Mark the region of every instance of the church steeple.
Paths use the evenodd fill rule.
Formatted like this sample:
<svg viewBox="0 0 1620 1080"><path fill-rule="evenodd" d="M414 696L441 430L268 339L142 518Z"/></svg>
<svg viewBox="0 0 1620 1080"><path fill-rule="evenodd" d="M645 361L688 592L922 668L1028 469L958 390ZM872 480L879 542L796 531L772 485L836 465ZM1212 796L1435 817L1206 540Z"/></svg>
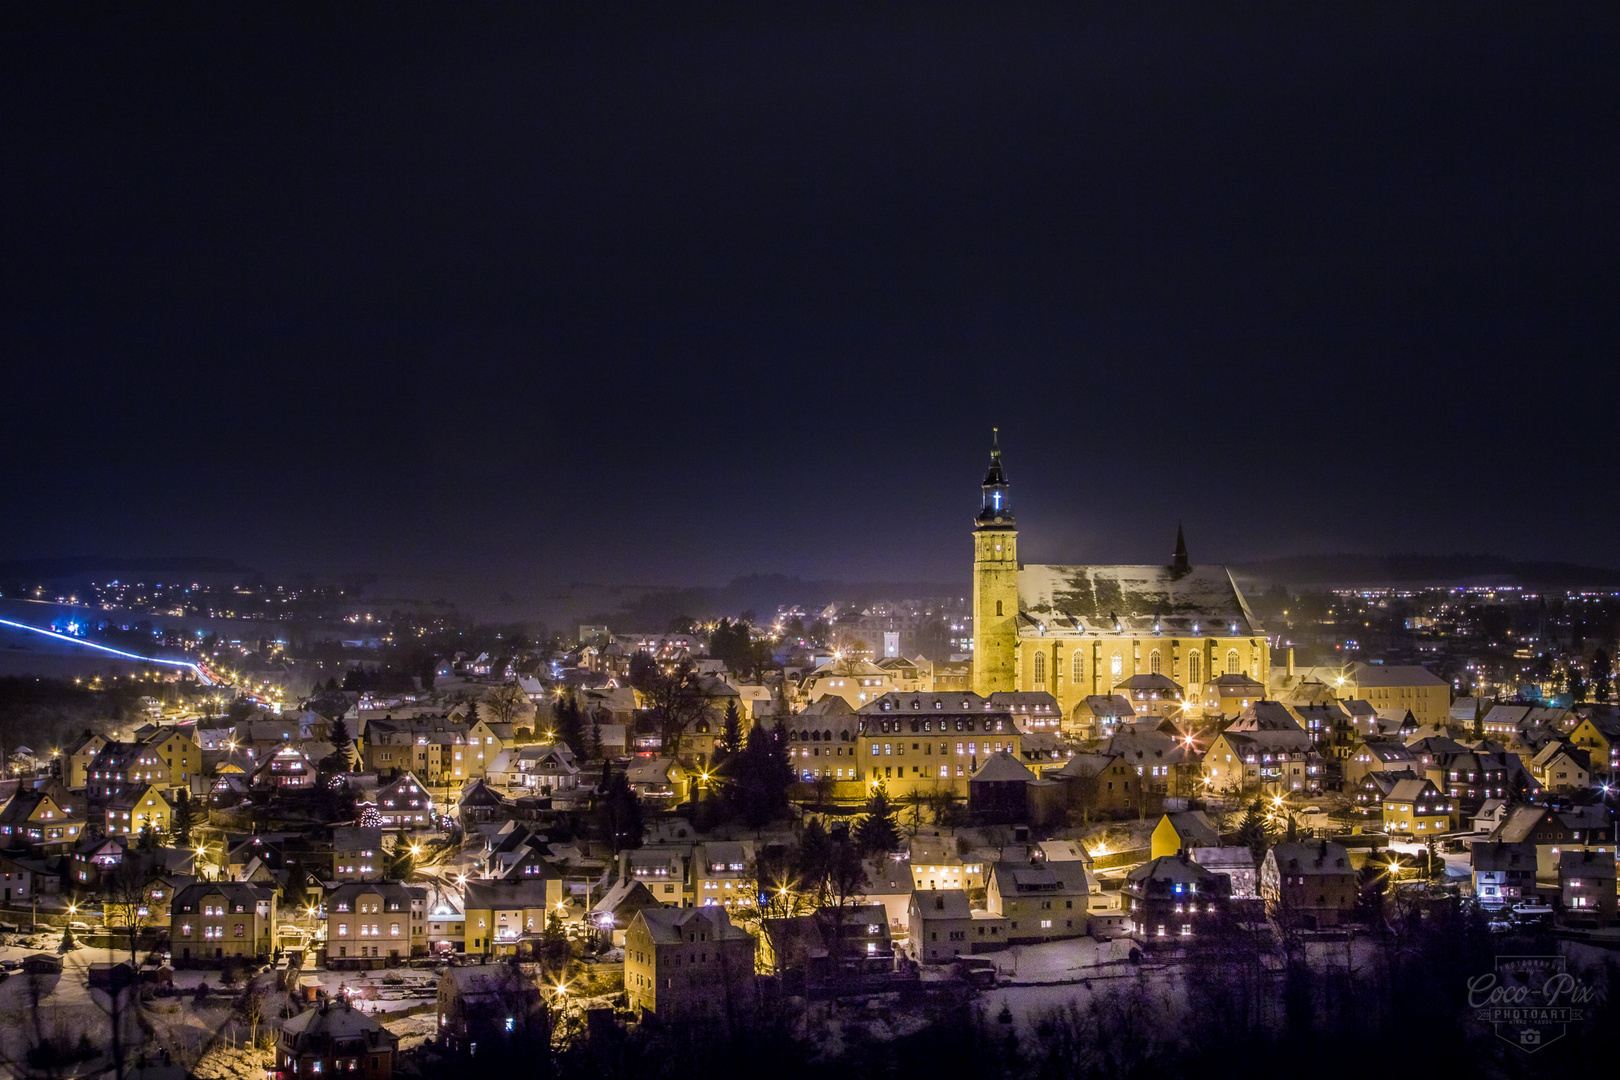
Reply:
<svg viewBox="0 0 1620 1080"><path fill-rule="evenodd" d="M981 510L976 519L977 527L1012 526L1014 521L1010 503L1010 489L1003 466L999 444L999 428L993 428L992 448L989 467L982 485L983 498Z"/></svg>
<svg viewBox="0 0 1620 1080"><path fill-rule="evenodd" d="M1182 525L1178 521L1178 528L1175 548L1171 568L1172 572L1179 577L1191 571L1190 562L1185 542Z"/></svg>

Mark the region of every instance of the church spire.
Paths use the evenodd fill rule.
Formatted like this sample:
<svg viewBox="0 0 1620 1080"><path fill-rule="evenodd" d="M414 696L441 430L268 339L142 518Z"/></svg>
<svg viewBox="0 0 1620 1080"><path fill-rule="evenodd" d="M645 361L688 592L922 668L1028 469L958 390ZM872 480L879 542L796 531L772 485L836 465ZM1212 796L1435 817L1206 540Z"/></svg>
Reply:
<svg viewBox="0 0 1620 1080"><path fill-rule="evenodd" d="M1190 571L1190 562L1186 546L1182 525L1178 522L1177 536L1171 569L1177 575L1184 575Z"/></svg>
<svg viewBox="0 0 1620 1080"><path fill-rule="evenodd" d="M983 498L981 510L975 519L980 528L988 525L1013 525L1013 517L1010 504L1010 489L1003 466L999 444L999 428L993 428L990 464L982 485Z"/></svg>

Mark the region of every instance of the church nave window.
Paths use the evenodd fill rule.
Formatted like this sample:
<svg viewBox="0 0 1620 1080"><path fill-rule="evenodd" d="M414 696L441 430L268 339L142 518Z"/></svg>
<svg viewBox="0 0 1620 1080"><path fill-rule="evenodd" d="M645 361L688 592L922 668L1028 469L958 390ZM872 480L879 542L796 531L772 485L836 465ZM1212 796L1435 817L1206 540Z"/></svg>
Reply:
<svg viewBox="0 0 1620 1080"><path fill-rule="evenodd" d="M1239 659L1238 652L1234 649L1228 651L1226 668L1227 674L1235 675L1239 673Z"/></svg>
<svg viewBox="0 0 1620 1080"><path fill-rule="evenodd" d="M1033 664L1033 673L1034 689L1042 692L1045 688L1046 661L1043 653L1037 652L1034 657Z"/></svg>
<svg viewBox="0 0 1620 1080"><path fill-rule="evenodd" d="M1076 651L1073 655L1071 660L1072 672L1072 679L1075 684L1080 684L1084 677L1084 657L1080 652Z"/></svg>
<svg viewBox="0 0 1620 1080"><path fill-rule="evenodd" d="M1202 652L1194 651L1188 657L1189 664L1188 668L1190 684L1202 683Z"/></svg>
<svg viewBox="0 0 1620 1080"><path fill-rule="evenodd" d="M1149 670L1151 674L1156 675L1161 674L1161 655L1158 650L1154 650L1150 653L1149 662Z"/></svg>
<svg viewBox="0 0 1620 1080"><path fill-rule="evenodd" d="M1112 655L1110 662L1110 671L1114 686L1116 686L1122 681L1123 665L1123 660L1121 655L1117 652Z"/></svg>

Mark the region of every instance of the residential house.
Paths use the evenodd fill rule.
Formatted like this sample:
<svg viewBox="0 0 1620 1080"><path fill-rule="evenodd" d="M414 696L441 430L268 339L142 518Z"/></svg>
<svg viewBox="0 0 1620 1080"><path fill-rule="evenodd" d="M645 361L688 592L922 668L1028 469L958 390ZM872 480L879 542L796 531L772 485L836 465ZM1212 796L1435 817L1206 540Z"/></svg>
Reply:
<svg viewBox="0 0 1620 1080"><path fill-rule="evenodd" d="M750 841L712 841L695 845L691 863L692 889L695 903L701 905L719 904L728 908L751 905L749 869L754 857L754 844Z"/></svg>
<svg viewBox="0 0 1620 1080"><path fill-rule="evenodd" d="M1313 739L1294 720L1285 707L1273 702L1262 702L1251 707L1213 740L1203 760L1207 786L1219 793L1272 792L1313 792L1321 790L1324 771L1321 756L1315 751Z"/></svg>
<svg viewBox="0 0 1620 1080"><path fill-rule="evenodd" d="M500 964L472 967L448 967L440 977L437 992L437 1036L446 1050L471 1057L477 1055L482 1047L485 1058L498 1048L509 1046L520 1051L543 1052L550 1042L549 1015L536 980L516 965Z"/></svg>
<svg viewBox="0 0 1620 1080"><path fill-rule="evenodd" d="M427 952L426 913L426 889L388 880L343 882L328 891L325 900L327 967L381 967L384 962L398 962Z"/></svg>
<svg viewBox="0 0 1620 1080"><path fill-rule="evenodd" d="M360 1080L391 1080L400 1039L374 1018L356 1009L347 998L334 998L285 1021L276 1038L274 1080L289 1080L327 1075L356 1077Z"/></svg>
<svg viewBox="0 0 1620 1080"><path fill-rule="evenodd" d="M87 728L82 735L70 743L63 751L62 758L64 765L63 780L71 790L82 790L87 786L92 764L109 740Z"/></svg>
<svg viewBox="0 0 1620 1080"><path fill-rule="evenodd" d="M1455 824L1456 805L1448 796L1441 793L1428 779L1413 779L1398 780L1383 798L1382 809L1385 831L1392 835L1415 836L1419 839L1453 831Z"/></svg>
<svg viewBox="0 0 1620 1080"><path fill-rule="evenodd" d="M1027 862L999 862L992 867L987 890L987 910L1007 920L1007 939L1009 943L1041 942L1085 935L1087 931L1087 883L1084 865L1080 863L1047 864L1041 859Z"/></svg>
<svg viewBox="0 0 1620 1080"><path fill-rule="evenodd" d="M1481 904L1491 908L1508 905L1533 897L1536 892L1537 854L1533 842L1509 843L1499 841L1478 841L1471 845L1470 857L1475 895Z"/></svg>
<svg viewBox="0 0 1620 1080"><path fill-rule="evenodd" d="M1096 753L1077 753L1060 768L1046 773L1046 777L1064 785L1066 792L1064 800L1074 813L1086 819L1114 817L1146 808L1147 785L1138 775L1135 768L1120 755Z"/></svg>
<svg viewBox="0 0 1620 1080"><path fill-rule="evenodd" d="M1217 848L1221 846L1219 831L1202 811L1187 811L1163 815L1152 832L1150 843L1150 859L1183 853L1193 848Z"/></svg>
<svg viewBox="0 0 1620 1080"><path fill-rule="evenodd" d="M171 827L174 808L169 797L158 785L140 783L125 786L105 803L105 830L108 836L136 836L146 829L158 834L167 833Z"/></svg>
<svg viewBox="0 0 1620 1080"><path fill-rule="evenodd" d="M1539 805L1518 805L1510 807L1487 837L1487 841L1513 844L1532 843L1536 847L1538 875L1549 879L1556 875L1560 856L1566 850L1578 850L1588 847L1601 851L1614 852L1612 820L1605 807L1597 806L1561 812Z"/></svg>
<svg viewBox="0 0 1620 1080"><path fill-rule="evenodd" d="M1207 870L1228 880L1230 900L1254 900L1259 898L1257 866L1252 851L1246 846L1230 845L1215 847L1191 847L1188 852L1190 859Z"/></svg>
<svg viewBox="0 0 1620 1080"><path fill-rule="evenodd" d="M1566 793L1583 790L1592 787L1592 773L1590 759L1585 751L1558 741L1549 741L1533 758L1530 767L1537 779L1549 790Z"/></svg>
<svg viewBox="0 0 1620 1080"><path fill-rule="evenodd" d="M1617 882L1616 859L1613 852L1587 850L1560 852L1558 875L1561 901L1565 920L1571 924L1605 927L1615 925L1617 905Z"/></svg>
<svg viewBox="0 0 1620 1080"><path fill-rule="evenodd" d="M988 694L988 699L994 711L1004 711L1010 714L1019 731L1025 735L1059 735L1062 728L1062 709L1055 696L1043 691L999 691Z"/></svg>
<svg viewBox="0 0 1620 1080"><path fill-rule="evenodd" d="M14 900L24 903L31 903L35 898L35 887L44 872L44 864L28 858L0 852L0 900L8 904Z"/></svg>
<svg viewBox="0 0 1620 1080"><path fill-rule="evenodd" d="M73 891L93 891L99 889L102 877L121 864L128 846L127 840L105 836L101 832L88 830L82 833L68 855L66 875Z"/></svg>
<svg viewBox="0 0 1620 1080"><path fill-rule="evenodd" d="M309 789L317 782L318 767L300 741L288 740L266 751L256 759L257 763L250 775L249 784L252 789L275 791Z"/></svg>
<svg viewBox="0 0 1620 1080"><path fill-rule="evenodd" d="M1620 770L1620 719L1608 713L1600 713L1594 710L1581 718L1569 734L1569 741L1571 745L1587 752L1591 770L1596 775L1612 777Z"/></svg>
<svg viewBox="0 0 1620 1080"><path fill-rule="evenodd" d="M426 787L407 769L377 790L375 806L381 817L381 827L387 831L401 832L431 830L437 828L437 815L434 802Z"/></svg>
<svg viewBox="0 0 1620 1080"><path fill-rule="evenodd" d="M517 746L516 727L513 723L487 720L480 718L467 731L465 770L470 778L483 777L501 753Z"/></svg>
<svg viewBox="0 0 1620 1080"><path fill-rule="evenodd" d="M269 956L274 946L277 915L277 889L253 884L224 881L204 881L191 884L179 890L170 903L170 939L173 958L178 965L197 960Z"/></svg>
<svg viewBox="0 0 1620 1080"><path fill-rule="evenodd" d="M1162 674L1142 673L1127 678L1114 687L1114 693L1127 699L1138 718L1162 719L1168 717L1179 717L1184 705L1183 687L1168 676Z"/></svg>
<svg viewBox="0 0 1620 1080"><path fill-rule="evenodd" d="M1285 842L1274 845L1267 853L1260 872L1260 891L1271 917L1297 923L1308 930L1337 926L1353 920L1358 892L1357 874L1343 845L1322 840L1306 842Z"/></svg>
<svg viewBox="0 0 1620 1080"><path fill-rule="evenodd" d="M1036 778L1034 772L1006 750L991 753L969 780L969 811L977 820L985 822L1022 822L1028 820L1028 785Z"/></svg>
<svg viewBox="0 0 1620 1080"><path fill-rule="evenodd" d="M1021 734L1008 711L996 709L989 700L969 691L907 694L887 693L859 708L858 763L857 778L872 782L883 781L891 798L903 798L915 792L930 794L947 792L961 796L969 795L969 778L976 773L980 762L1004 751L1015 761L1021 756Z"/></svg>
<svg viewBox="0 0 1620 1080"><path fill-rule="evenodd" d="M1160 856L1134 868L1127 874L1122 897L1126 909L1127 931L1135 934L1146 943L1155 943L1162 939L1187 940L1215 924L1231 894L1231 880L1198 864L1184 852Z"/></svg>
<svg viewBox="0 0 1620 1080"><path fill-rule="evenodd" d="M564 791L575 791L580 785L581 771L572 752L564 743L526 745L508 757L503 781L510 786L522 787L546 797ZM493 776L494 782L504 782Z"/></svg>
<svg viewBox="0 0 1620 1080"><path fill-rule="evenodd" d="M383 830L379 827L337 826L332 829L332 879L336 881L356 881L381 876L384 853Z"/></svg>
<svg viewBox="0 0 1620 1080"><path fill-rule="evenodd" d="M64 850L77 842L80 834L81 824L45 790L17 790L0 810L0 842L9 847L30 847L48 850Z"/></svg>
<svg viewBox="0 0 1620 1080"><path fill-rule="evenodd" d="M1060 733L1071 738L1084 739L1107 739L1122 724L1134 722L1137 716L1125 696L1116 695L1088 695L1077 704L1071 715L1060 723Z"/></svg>
<svg viewBox="0 0 1620 1080"><path fill-rule="evenodd" d="M974 953L1004 948L1008 943L1008 919L988 911L973 909L966 892L960 889L919 890L912 894L908 914L908 941L912 956L922 962L935 963Z"/></svg>
<svg viewBox="0 0 1620 1080"><path fill-rule="evenodd" d="M727 1016L754 1003L755 937L731 923L723 906L702 906L687 909L645 908L637 912L625 934L625 988L632 1011L658 1014L666 1018L678 1016Z"/></svg>
<svg viewBox="0 0 1620 1080"><path fill-rule="evenodd" d="M1266 688L1264 684L1244 673L1226 673L1204 683L1204 708L1206 715L1212 714L1228 720L1237 718L1244 711L1265 698Z"/></svg>
<svg viewBox="0 0 1620 1080"><path fill-rule="evenodd" d="M627 780L640 801L656 807L680 805L688 800L691 785L690 776L684 768L671 757L633 759L626 770Z"/></svg>
<svg viewBox="0 0 1620 1080"><path fill-rule="evenodd" d="M468 953L497 956L517 954L519 943L532 943L543 937L548 917L563 907L564 891L562 876L546 864L548 872L513 878L467 881L464 892L464 910Z"/></svg>
<svg viewBox="0 0 1620 1080"><path fill-rule="evenodd" d="M1402 743L1396 741L1370 740L1355 743L1341 763L1341 777L1346 790L1352 790L1360 785L1363 778L1370 772L1397 772L1410 769L1416 773L1419 769L1417 755Z"/></svg>
<svg viewBox="0 0 1620 1080"><path fill-rule="evenodd" d="M843 697L827 695L789 718L785 725L789 757L795 777L807 782L825 778L837 781L859 780L857 756L861 718Z"/></svg>
<svg viewBox="0 0 1620 1080"><path fill-rule="evenodd" d="M823 907L810 914L765 920L763 944L767 947L766 963L776 973L811 986L835 983L847 991L873 986L872 977L880 979L893 974L895 962L888 912L882 904L863 904L839 907Z"/></svg>
<svg viewBox="0 0 1620 1080"><path fill-rule="evenodd" d="M909 862L914 888L920 890L983 889L986 884L985 863L974 857L965 859L959 854L955 838L920 833L910 839Z"/></svg>

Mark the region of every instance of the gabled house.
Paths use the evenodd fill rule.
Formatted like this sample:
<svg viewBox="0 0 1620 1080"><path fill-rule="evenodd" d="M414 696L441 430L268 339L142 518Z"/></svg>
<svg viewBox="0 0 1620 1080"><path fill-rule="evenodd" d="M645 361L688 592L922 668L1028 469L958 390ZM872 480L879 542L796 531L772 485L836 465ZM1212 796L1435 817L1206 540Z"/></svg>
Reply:
<svg viewBox="0 0 1620 1080"><path fill-rule="evenodd" d="M1260 874L1260 891L1271 917L1314 929L1333 927L1353 920L1357 890L1357 874L1343 845L1322 840L1307 842L1285 842L1274 845L1265 857Z"/></svg>
<svg viewBox="0 0 1620 1080"><path fill-rule="evenodd" d="M1613 852L1586 850L1560 852L1558 873L1561 904L1566 922L1577 925L1607 927L1616 923L1617 895L1616 859Z"/></svg>
<svg viewBox="0 0 1620 1080"><path fill-rule="evenodd" d="M531 1052L550 1045L550 1020L536 980L517 966L503 963L476 967L448 967L440 978L437 993L438 1037L448 1051L469 1057L477 1056L481 1047L485 1057L504 1044L513 1043Z"/></svg>
<svg viewBox="0 0 1620 1080"><path fill-rule="evenodd" d="M545 872L511 878L468 881L464 891L466 946L469 953L496 956L516 954L520 942L534 943L543 936L548 918L563 909L564 885L561 875L547 864L542 864Z"/></svg>
<svg viewBox="0 0 1620 1080"><path fill-rule="evenodd" d="M347 998L329 1000L286 1021L277 1036L273 1080L290 1080L327 1075L356 1077L360 1080L391 1080L400 1039L372 1017L355 1009Z"/></svg>
<svg viewBox="0 0 1620 1080"><path fill-rule="evenodd" d="M1404 835L1424 838L1454 830L1456 806L1449 796L1442 794L1429 780L1412 778L1397 781L1385 796L1382 805L1383 820L1386 832L1392 835Z"/></svg>
<svg viewBox="0 0 1620 1080"><path fill-rule="evenodd" d="M170 938L173 957L177 964L198 960L268 956L274 947L277 890L263 886L238 882L210 881L192 883L175 894L170 906Z"/></svg>
<svg viewBox="0 0 1620 1080"><path fill-rule="evenodd" d="M1001 862L993 865L987 888L987 907L990 913L1007 920L1007 942L1012 943L1039 942L1082 936L1088 931L1087 882L1083 863L1046 864L1043 860L1025 863Z"/></svg>
<svg viewBox="0 0 1620 1080"><path fill-rule="evenodd" d="M381 827L386 831L402 832L432 830L438 826L434 802L427 789L413 773L407 770L376 790L375 805L381 819Z"/></svg>
<svg viewBox="0 0 1620 1080"><path fill-rule="evenodd" d="M352 881L380 877L384 853L383 842L384 833L380 827L337 826L332 829L332 856L331 877L337 881Z"/></svg>
<svg viewBox="0 0 1620 1080"><path fill-rule="evenodd" d="M686 770L671 757L632 760L626 771L627 780L640 801L656 806L674 806L686 802L690 791L690 778Z"/></svg>
<svg viewBox="0 0 1620 1080"><path fill-rule="evenodd" d="M1216 923L1230 897L1231 880L1198 864L1183 853L1156 857L1127 873L1122 898L1126 909L1127 929L1149 945L1171 941L1185 941Z"/></svg>
<svg viewBox="0 0 1620 1080"><path fill-rule="evenodd" d="M1221 846L1219 831L1202 811L1185 811L1163 815L1151 834L1150 847L1150 859L1187 852L1193 848L1217 848Z"/></svg>
<svg viewBox="0 0 1620 1080"><path fill-rule="evenodd" d="M724 1016L750 1007L754 999L754 960L756 945L754 937L731 923L722 906L704 906L686 909L645 908L637 912L625 934L625 988L632 1011L658 1014L663 1017Z"/></svg>
<svg viewBox="0 0 1620 1080"><path fill-rule="evenodd" d="M1475 895L1481 904L1487 907L1509 905L1534 896L1536 892L1537 853L1534 844L1526 842L1479 841L1471 845L1470 858Z"/></svg>
<svg viewBox="0 0 1620 1080"><path fill-rule="evenodd" d="M17 790L0 810L0 843L7 847L29 847L49 851L65 850L78 841L81 824L45 790Z"/></svg>
<svg viewBox="0 0 1620 1080"><path fill-rule="evenodd" d="M911 952L917 960L930 963L947 961L955 957L1004 948L1008 943L1008 920L1003 916L972 907L966 892L961 889L919 890L912 894L908 912L908 939Z"/></svg>
<svg viewBox="0 0 1620 1080"><path fill-rule="evenodd" d="M1550 741L1533 758L1530 767L1537 779L1549 790L1560 792L1574 792L1592 787L1592 772L1589 759L1586 752L1563 742Z"/></svg>
<svg viewBox="0 0 1620 1080"><path fill-rule="evenodd" d="M168 796L156 784L141 784L126 785L119 793L111 797L105 804L105 830L108 836L136 836L147 829L159 834L168 832L171 826L174 808Z"/></svg>
<svg viewBox="0 0 1620 1080"><path fill-rule="evenodd" d="M386 962L395 962L426 953L426 890L397 881L373 880L341 883L327 892L325 900L327 967L381 967Z"/></svg>

